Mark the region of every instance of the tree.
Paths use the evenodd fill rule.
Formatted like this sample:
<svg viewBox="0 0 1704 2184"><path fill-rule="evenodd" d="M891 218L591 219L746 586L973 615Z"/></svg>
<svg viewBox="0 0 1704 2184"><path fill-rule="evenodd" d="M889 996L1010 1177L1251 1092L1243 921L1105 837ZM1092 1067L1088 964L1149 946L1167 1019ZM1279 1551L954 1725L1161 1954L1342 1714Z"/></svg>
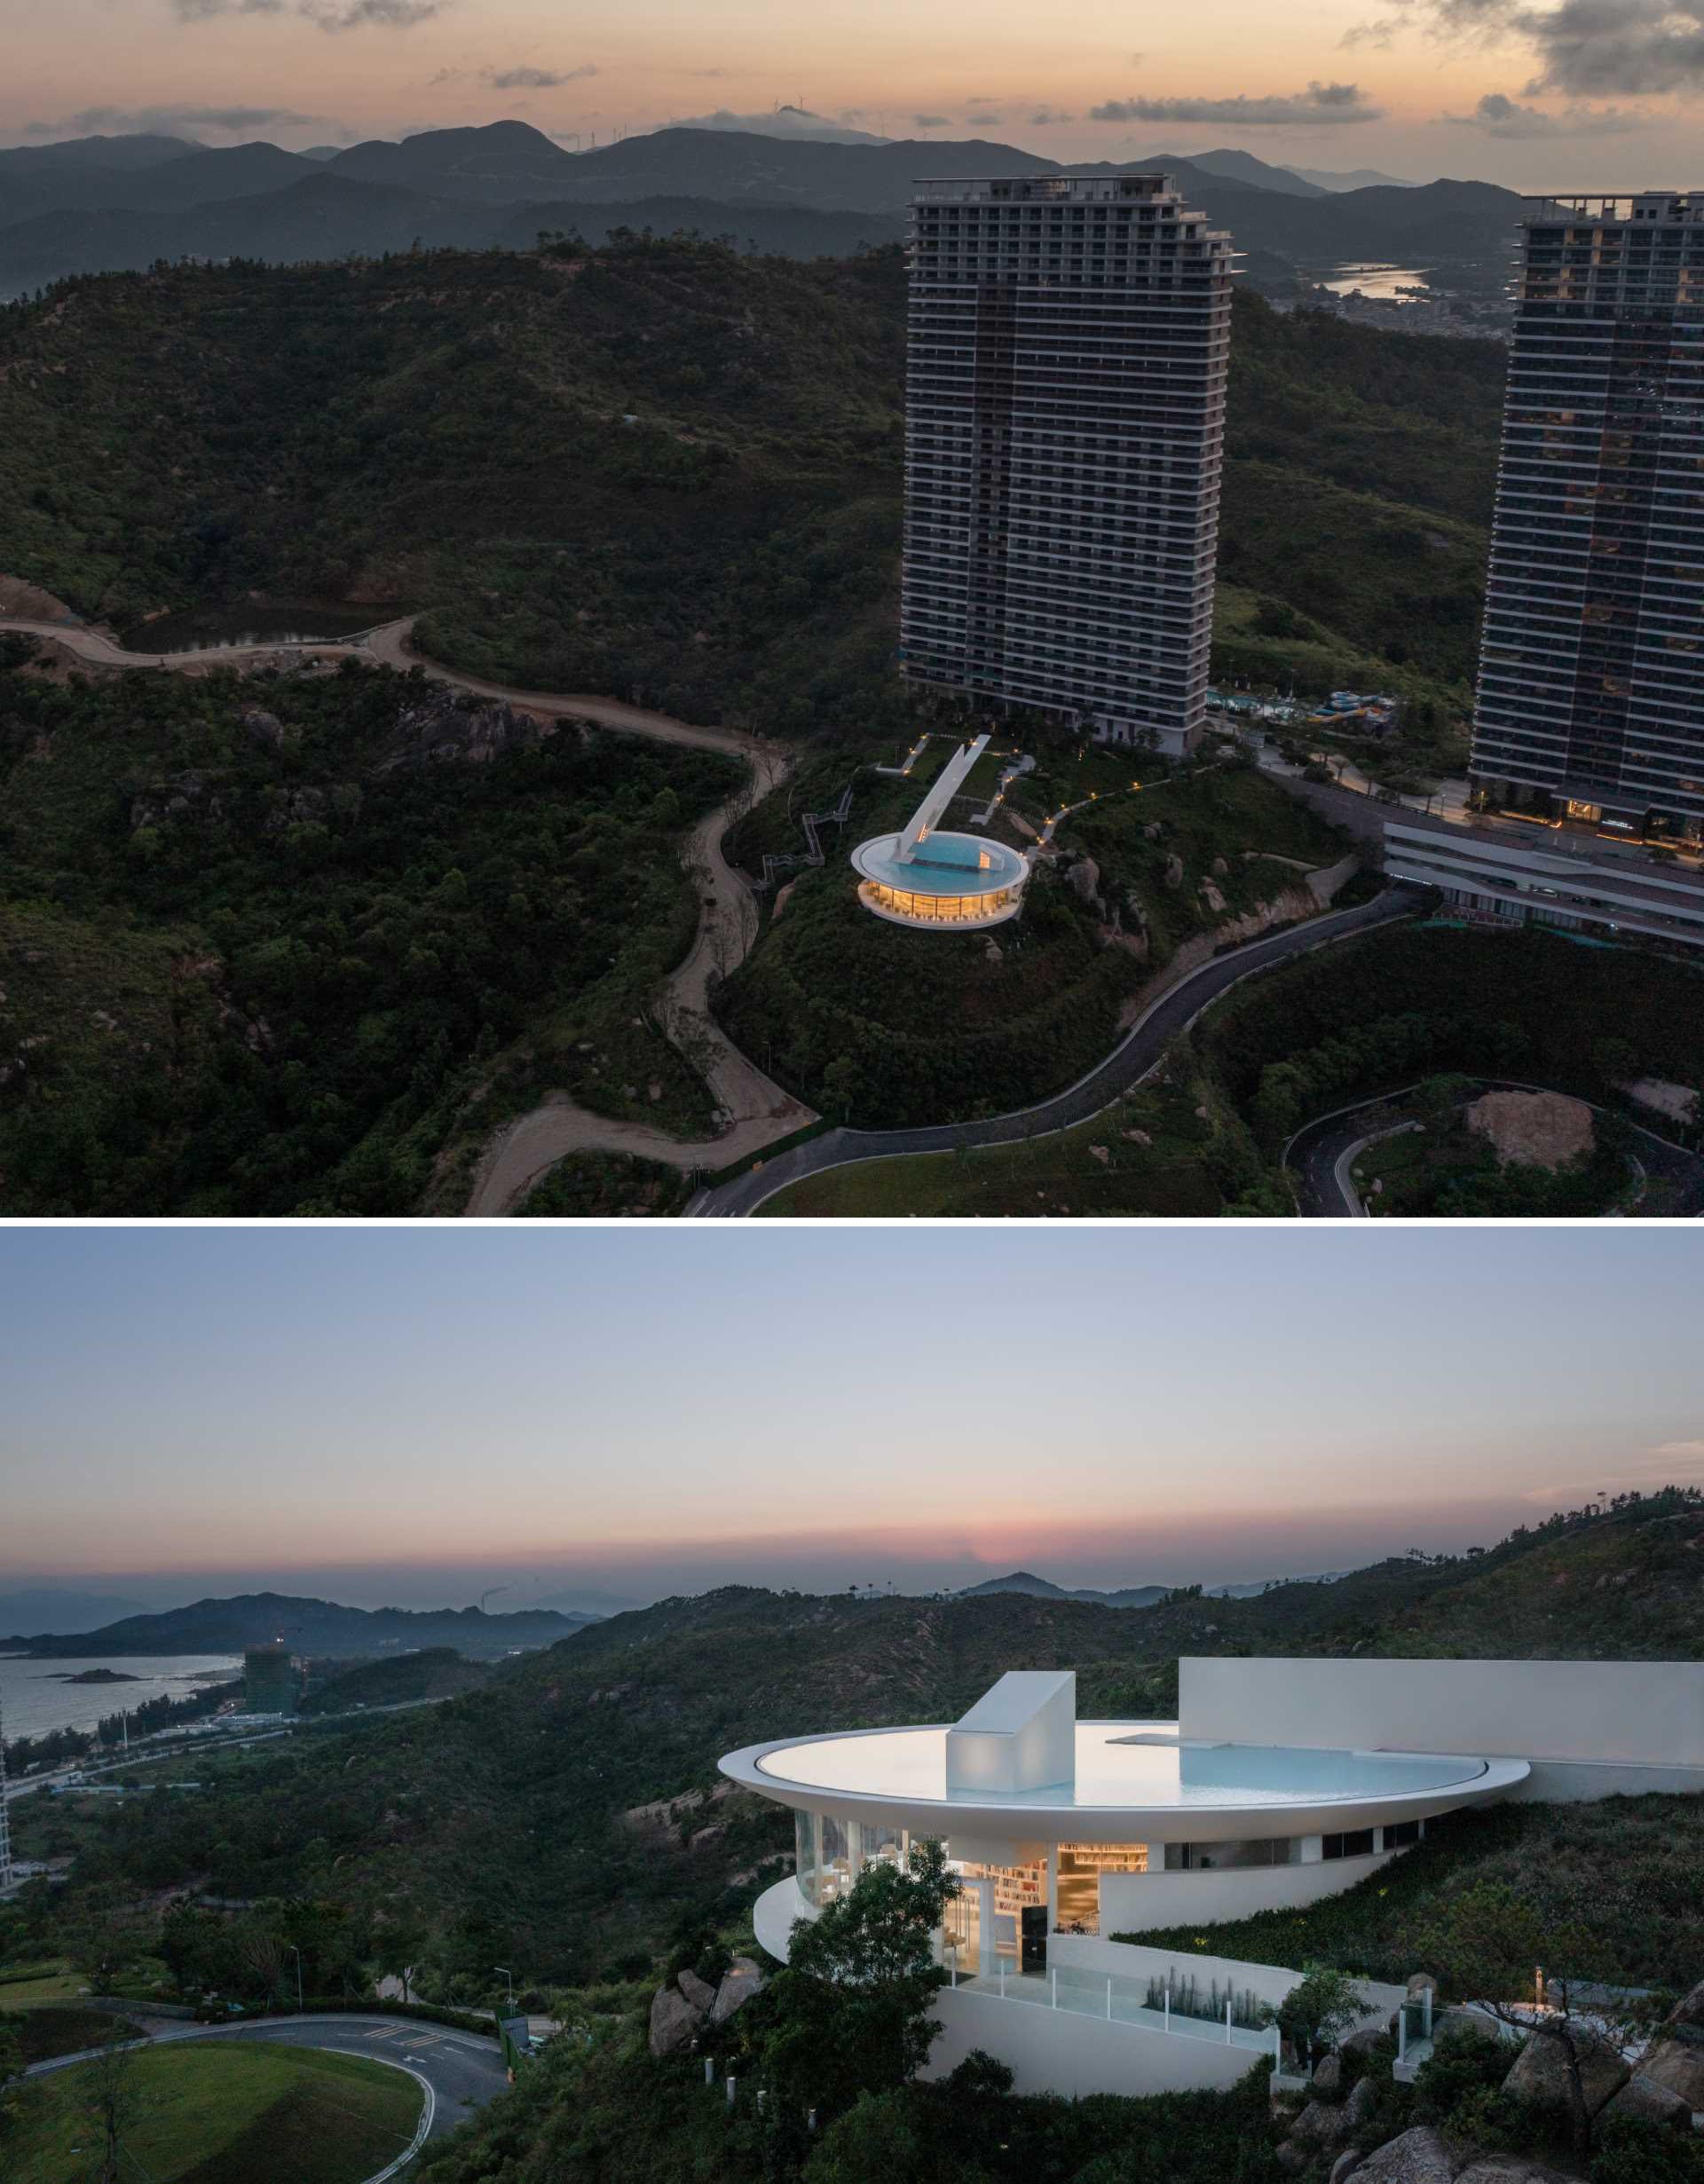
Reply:
<svg viewBox="0 0 1704 2184"><path fill-rule="evenodd" d="M132 2046L114 2040L105 2046L78 2071L83 2086L82 2111L99 2142L99 2184L119 2184L127 2137L147 2113L149 2105L135 2077L136 2050Z"/></svg>
<svg viewBox="0 0 1704 2184"><path fill-rule="evenodd" d="M0 2017L0 2141L4 2140L12 2117L15 2093L22 2071L22 2051L20 2042L4 2017Z"/></svg>
<svg viewBox="0 0 1704 2184"><path fill-rule="evenodd" d="M959 1891L940 1841L913 1841L906 1870L883 1862L866 1866L847 1895L793 1929L788 1967L771 1983L762 2063L780 2105L834 2114L848 2109L861 2093L894 2089L907 2085L925 2063L940 2023L930 2013L933 1998L949 1976L934 1960L934 1939L948 1904Z"/></svg>
<svg viewBox="0 0 1704 2184"><path fill-rule="evenodd" d="M1332 1967L1315 1964L1306 1967L1303 1977L1277 2007L1273 2014L1282 2031L1310 2062L1314 2062L1364 2017L1373 2013L1350 1975Z"/></svg>
<svg viewBox="0 0 1704 2184"><path fill-rule="evenodd" d="M1595 1994L1590 2017L1583 2016L1574 1999L1578 1982L1613 1975L1613 1967L1592 1961L1597 1952L1591 1934L1583 1924L1547 1925L1531 1902L1506 1884L1481 1880L1438 1904L1414 1936L1416 1951L1431 1964L1453 1999L1471 2003L1503 2023L1553 2043L1563 2062L1572 2149L1582 2168L1590 2156L1593 2128L1583 2086L1582 2064L1608 2049L1617 2050L1633 2035L1634 2022ZM1561 1974L1545 1975L1546 1965L1565 1967Z"/></svg>

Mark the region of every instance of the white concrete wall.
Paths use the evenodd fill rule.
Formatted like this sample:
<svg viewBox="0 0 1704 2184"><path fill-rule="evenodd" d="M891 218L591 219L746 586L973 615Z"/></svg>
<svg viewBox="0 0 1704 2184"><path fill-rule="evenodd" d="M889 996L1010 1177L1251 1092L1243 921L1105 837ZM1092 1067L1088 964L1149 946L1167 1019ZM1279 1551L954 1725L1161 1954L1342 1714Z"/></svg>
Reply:
<svg viewBox="0 0 1704 2184"><path fill-rule="evenodd" d="M1618 1795L1636 1796L1655 1793L1704 1794L1704 1769L1617 1764L1596 1765L1574 1762L1539 1762L1533 1764L1527 1780L1510 1794L1512 1801L1584 1802Z"/></svg>
<svg viewBox="0 0 1704 2184"><path fill-rule="evenodd" d="M1704 1769L1704 1663L1189 1658L1180 1663L1179 1731L1188 1737L1282 1746L1405 1750Z"/></svg>
<svg viewBox="0 0 1704 2184"><path fill-rule="evenodd" d="M934 2013L942 2022L924 2076L943 2078L975 2048L995 2055L1013 2068L1017 2093L1057 2093L1072 2098L1096 2093L1137 2095L1179 2090L1229 2088L1254 2067L1270 2068L1270 2057L1240 2046L1226 2046L1208 2038L1165 2034L1072 2012L963 1989L943 1991L936 1998Z"/></svg>
<svg viewBox="0 0 1704 2184"><path fill-rule="evenodd" d="M1142 1874L1102 1873L1100 1890L1100 1922L1102 1932L1137 1931L1195 1922L1209 1923L1242 1918L1261 1911L1305 1905L1341 1892L1376 1872L1399 1852L1283 1865L1181 1872L1152 1871Z"/></svg>
<svg viewBox="0 0 1704 2184"><path fill-rule="evenodd" d="M1174 1970L1179 1974L1193 1973L1201 1987L1209 1986L1214 1981L1251 1990L1258 2000L1276 2006L1301 1979L1301 1970L1227 1959L1191 1951L1169 1950L1088 1936L1050 1936L1048 1964L1082 1973L1143 1982ZM1390 2014L1406 1997L1406 1989L1387 1983L1357 1980L1362 1997L1380 2016Z"/></svg>

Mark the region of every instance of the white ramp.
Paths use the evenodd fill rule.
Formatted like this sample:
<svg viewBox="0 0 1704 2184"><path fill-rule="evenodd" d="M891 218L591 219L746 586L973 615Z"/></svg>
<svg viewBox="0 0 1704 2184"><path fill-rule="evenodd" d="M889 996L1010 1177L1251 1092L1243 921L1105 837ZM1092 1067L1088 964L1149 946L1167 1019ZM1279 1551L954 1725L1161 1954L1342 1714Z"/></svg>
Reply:
<svg viewBox="0 0 1704 2184"><path fill-rule="evenodd" d="M958 751L943 768L899 838L895 854L898 862L911 863L919 847L927 837L990 740L985 733Z"/></svg>

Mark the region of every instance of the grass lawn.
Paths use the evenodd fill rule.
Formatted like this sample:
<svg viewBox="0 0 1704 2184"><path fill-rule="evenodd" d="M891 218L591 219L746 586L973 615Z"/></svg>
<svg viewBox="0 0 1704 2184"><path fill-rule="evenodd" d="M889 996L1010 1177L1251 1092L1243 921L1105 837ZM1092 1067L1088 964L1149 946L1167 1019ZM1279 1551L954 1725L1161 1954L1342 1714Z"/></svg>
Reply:
<svg viewBox="0 0 1704 2184"><path fill-rule="evenodd" d="M160 2047L137 2054L130 2071L138 2112L126 2136L130 2172L159 2184L250 2184L263 2177L289 2178L292 2184L357 2184L405 2149L418 2122L422 2095L414 2081L398 2070L358 2058L268 2045L204 2042ZM79 2184L90 2174L98 2137L86 2105L91 2092L90 2070L80 2066L30 2085L9 2153L17 2174L36 2184Z"/></svg>
<svg viewBox="0 0 1704 2184"><path fill-rule="evenodd" d="M1214 1127L1195 1115L1195 1095L1170 1087L1145 1089L1090 1122L1024 1144L859 1163L793 1185L758 1209L761 1218L1132 1214L1155 1216L1214 1215L1220 1210L1220 1194L1201 1156ZM1153 1142L1143 1147L1124 1133L1144 1131ZM1103 1147L1108 1157L1103 1163L1089 1148Z"/></svg>
<svg viewBox="0 0 1704 2184"><path fill-rule="evenodd" d="M87 1982L64 1967L29 1967L22 1978L11 1972L0 1971L0 2012L31 2009L39 2005L75 1999L84 1989Z"/></svg>

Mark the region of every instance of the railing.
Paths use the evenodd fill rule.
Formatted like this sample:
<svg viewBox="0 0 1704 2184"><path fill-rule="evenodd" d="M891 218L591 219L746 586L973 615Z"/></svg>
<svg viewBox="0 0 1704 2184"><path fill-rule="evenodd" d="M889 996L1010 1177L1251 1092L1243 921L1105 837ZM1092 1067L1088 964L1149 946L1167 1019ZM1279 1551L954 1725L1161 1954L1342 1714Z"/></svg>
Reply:
<svg viewBox="0 0 1704 2184"><path fill-rule="evenodd" d="M1053 1967L1045 1975L1015 1973L1002 1961L994 1972L960 1977L956 1966L950 1967L950 1984L1007 2001L1098 2018L1151 2032L1235 2047L1272 2056L1274 2070L1280 2066L1282 2038L1275 2025L1257 2029L1235 2023L1229 2002L1223 2020L1212 2021L1172 2009L1170 1990L1164 1991L1160 2008L1148 2005L1149 1981L1115 1975L1098 1975L1074 1967Z"/></svg>

